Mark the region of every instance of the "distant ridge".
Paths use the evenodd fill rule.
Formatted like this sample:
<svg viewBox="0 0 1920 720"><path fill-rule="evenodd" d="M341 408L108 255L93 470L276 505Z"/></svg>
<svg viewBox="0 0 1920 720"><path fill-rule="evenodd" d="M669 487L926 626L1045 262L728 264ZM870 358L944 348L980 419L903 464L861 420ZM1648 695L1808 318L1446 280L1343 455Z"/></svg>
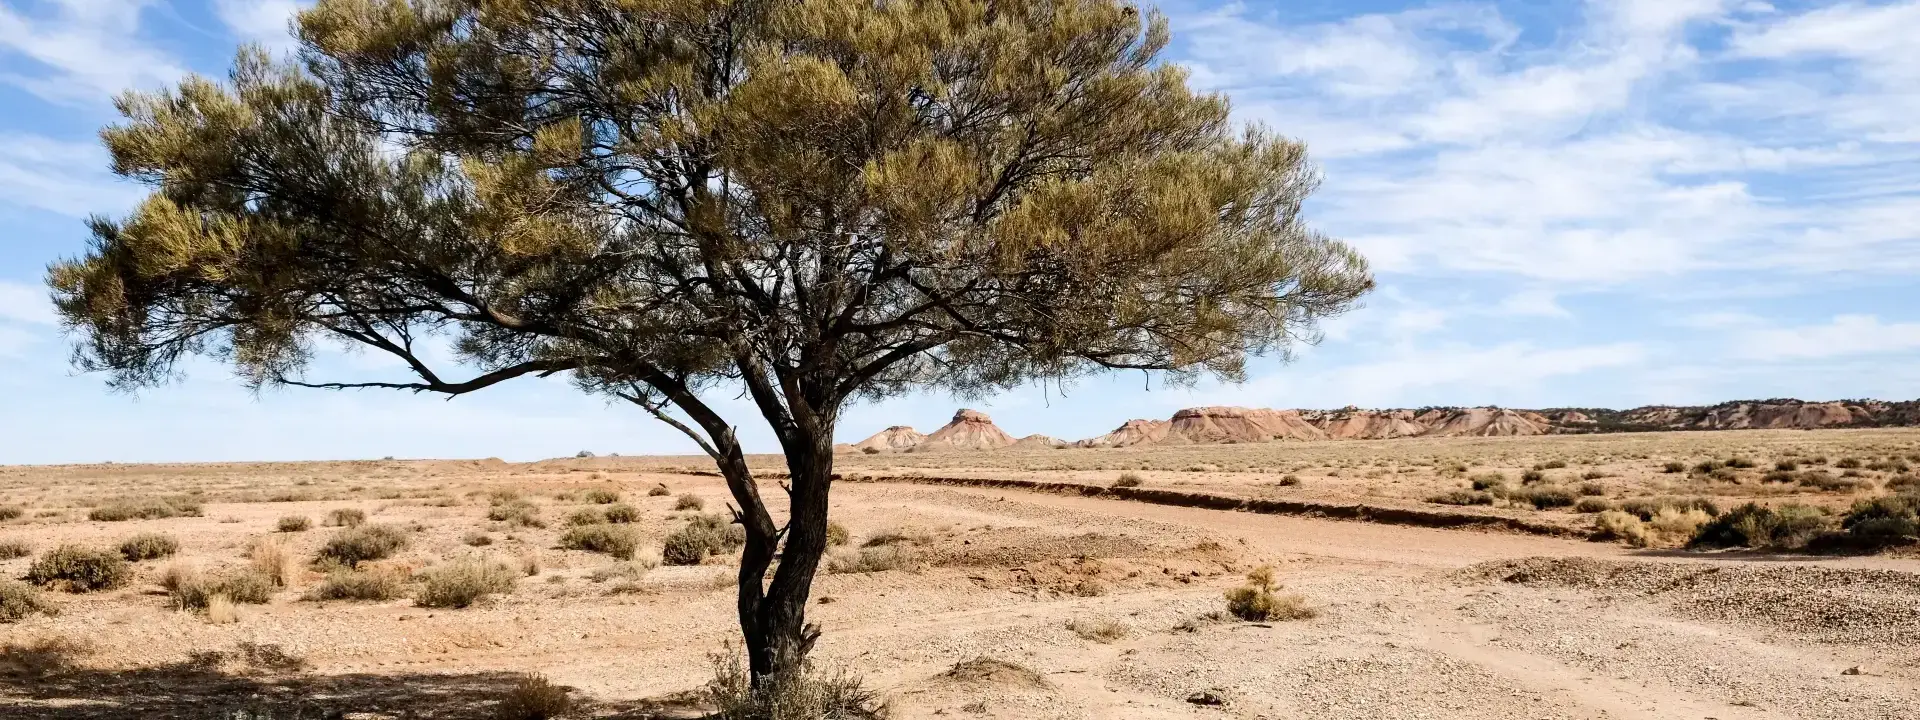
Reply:
<svg viewBox="0 0 1920 720"><path fill-rule="evenodd" d="M1920 400L1904 401L1857 400L1813 401L1785 398L1726 402L1710 406L1647 406L1624 410L1597 408L1557 408L1530 410L1489 407L1429 407L1410 409L1289 410L1214 406L1179 410L1168 420L1132 419L1104 435L1071 443L1036 434L1016 442L979 411L961 409L950 424L929 436L904 426L894 426L852 446L867 453L953 449L980 450L1057 447L1116 448L1140 446L1251 443L1297 440L1386 439L1414 437L1485 437L1665 431L1704 431L1754 429L1815 429L1920 426Z"/></svg>

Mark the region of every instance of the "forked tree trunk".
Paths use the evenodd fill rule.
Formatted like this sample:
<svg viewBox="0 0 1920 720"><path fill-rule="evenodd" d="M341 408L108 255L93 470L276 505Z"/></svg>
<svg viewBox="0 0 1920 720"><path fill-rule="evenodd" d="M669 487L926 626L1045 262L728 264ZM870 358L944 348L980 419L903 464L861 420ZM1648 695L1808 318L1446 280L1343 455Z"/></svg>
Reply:
<svg viewBox="0 0 1920 720"><path fill-rule="evenodd" d="M801 670L819 631L806 623L805 613L813 579L827 547L828 501L833 469L830 427L824 433L787 447L790 494L790 514L783 548L773 522L755 522L755 517L767 518L764 508L743 508L742 518L747 540L741 558L738 593L739 622L748 654L751 677L756 687L771 677ZM754 483L742 457L737 463L731 458L720 463L737 499L744 499L740 486ZM765 576L778 551L779 565L769 584Z"/></svg>

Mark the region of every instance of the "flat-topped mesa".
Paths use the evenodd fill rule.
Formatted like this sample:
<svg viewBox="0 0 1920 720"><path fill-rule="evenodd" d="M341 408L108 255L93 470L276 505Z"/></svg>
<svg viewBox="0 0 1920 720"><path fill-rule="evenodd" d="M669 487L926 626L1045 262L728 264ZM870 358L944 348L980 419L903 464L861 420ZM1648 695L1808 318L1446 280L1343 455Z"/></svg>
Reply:
<svg viewBox="0 0 1920 720"><path fill-rule="evenodd" d="M1425 432L1426 428L1417 422L1411 410L1361 410L1350 407L1339 411L1302 413L1303 417L1314 423L1331 439L1387 439L1416 436Z"/></svg>
<svg viewBox="0 0 1920 720"><path fill-rule="evenodd" d="M1424 435L1439 437L1489 437L1542 435L1554 431L1554 426L1547 418L1537 413L1499 408L1482 407L1431 411L1421 414L1417 420L1426 427Z"/></svg>
<svg viewBox="0 0 1920 720"><path fill-rule="evenodd" d="M1183 409L1173 415L1168 433L1168 440L1195 444L1261 442L1277 440L1318 440L1326 438L1326 433L1303 418L1298 411L1255 408L1213 406Z"/></svg>
<svg viewBox="0 0 1920 720"><path fill-rule="evenodd" d="M928 436L915 448L916 452L934 450L987 450L1003 448L1013 445L1017 442L1013 437L997 427L986 413L964 408L956 412L951 422Z"/></svg>
<svg viewBox="0 0 1920 720"><path fill-rule="evenodd" d="M866 439L854 444L853 448L864 453L897 452L909 451L923 443L927 437L908 426L896 425L888 428Z"/></svg>

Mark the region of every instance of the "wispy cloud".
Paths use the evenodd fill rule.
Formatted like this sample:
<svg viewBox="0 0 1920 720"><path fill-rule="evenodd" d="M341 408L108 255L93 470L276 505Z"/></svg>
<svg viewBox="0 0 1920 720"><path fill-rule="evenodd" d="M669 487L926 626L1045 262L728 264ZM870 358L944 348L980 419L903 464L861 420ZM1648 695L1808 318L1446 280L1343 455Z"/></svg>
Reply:
<svg viewBox="0 0 1920 720"><path fill-rule="evenodd" d="M139 23L151 0L57 0L42 4L45 12L30 16L8 6L0 6L0 57L9 54L25 58L33 67L0 70L0 80L17 86L49 101L64 104L103 103L122 90L166 85L186 73L176 60L144 40Z"/></svg>
<svg viewBox="0 0 1920 720"><path fill-rule="evenodd" d="M10 281L0 280L0 321L13 321L30 324L51 325L56 324L57 319L44 288Z"/></svg>
<svg viewBox="0 0 1920 720"><path fill-rule="evenodd" d="M296 13L310 3L291 0L215 0L214 8L221 21L242 41L257 43L276 53L286 53L296 48L297 44L290 32L289 24Z"/></svg>
<svg viewBox="0 0 1920 720"><path fill-rule="evenodd" d="M1737 335L1736 352L1745 359L1770 360L1843 357L1920 351L1920 322L1902 322L1886 323L1872 315L1840 315L1827 324L1796 327L1748 330Z"/></svg>

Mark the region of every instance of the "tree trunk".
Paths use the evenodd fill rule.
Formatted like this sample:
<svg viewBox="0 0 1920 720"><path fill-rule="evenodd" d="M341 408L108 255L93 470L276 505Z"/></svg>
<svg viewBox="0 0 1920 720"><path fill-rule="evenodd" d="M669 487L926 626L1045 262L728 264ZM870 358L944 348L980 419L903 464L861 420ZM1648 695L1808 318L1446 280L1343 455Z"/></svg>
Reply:
<svg viewBox="0 0 1920 720"><path fill-rule="evenodd" d="M819 632L805 621L806 605L810 596L811 584L827 547L828 500L833 469L832 428L828 426L786 448L790 478L790 514L780 563L750 619L745 611L749 594L759 594L759 581L766 567L763 560L756 571L743 556L741 581L742 627L747 641L754 682L758 684L768 678L801 670ZM753 533L749 532L748 554L754 552Z"/></svg>

